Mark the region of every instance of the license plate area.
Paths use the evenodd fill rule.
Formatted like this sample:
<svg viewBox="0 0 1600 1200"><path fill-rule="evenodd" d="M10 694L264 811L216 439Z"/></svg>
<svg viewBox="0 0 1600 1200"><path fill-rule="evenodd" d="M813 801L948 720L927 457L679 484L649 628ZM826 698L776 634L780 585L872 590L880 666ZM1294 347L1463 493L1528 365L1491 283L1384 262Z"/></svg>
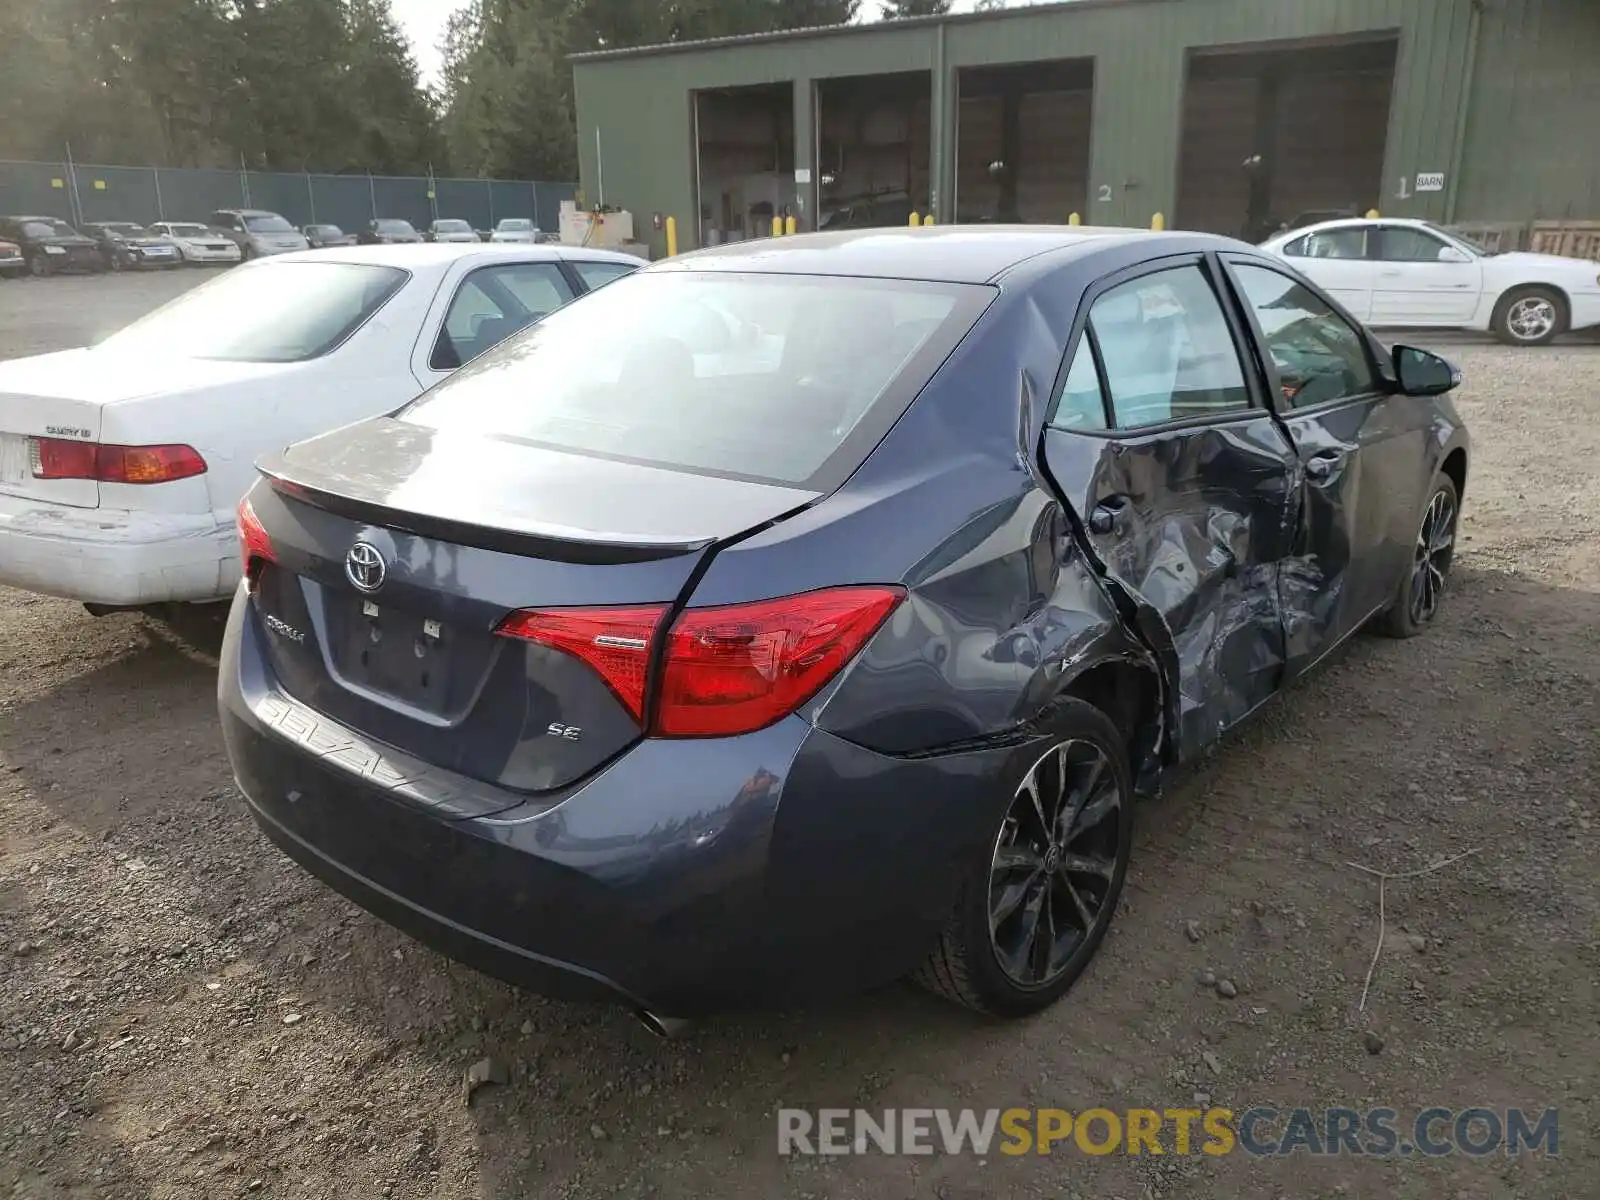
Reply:
<svg viewBox="0 0 1600 1200"><path fill-rule="evenodd" d="M465 714L489 670L496 647L491 633L456 626L436 616L397 608L369 599L349 595L335 598L327 610L330 655L338 675L347 686L445 720L455 720Z"/></svg>

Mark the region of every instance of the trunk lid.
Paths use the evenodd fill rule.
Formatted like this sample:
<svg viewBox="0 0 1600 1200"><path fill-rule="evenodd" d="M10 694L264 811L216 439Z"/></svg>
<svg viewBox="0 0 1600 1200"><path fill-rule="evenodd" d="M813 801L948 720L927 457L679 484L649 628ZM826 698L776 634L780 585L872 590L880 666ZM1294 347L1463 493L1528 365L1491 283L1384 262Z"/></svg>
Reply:
<svg viewBox="0 0 1600 1200"><path fill-rule="evenodd" d="M504 618L520 609L671 605L689 588L702 561L718 541L772 521L816 498L815 493L567 454L494 438L446 434L384 418L315 438L261 464L271 486L252 491L252 504L271 541L276 561L261 568L255 597L269 660L282 686L298 700L355 730L447 770L524 793L567 787L615 757L643 735L642 723L592 666L559 649L494 633Z"/></svg>
<svg viewBox="0 0 1600 1200"><path fill-rule="evenodd" d="M0 362L0 492L75 507L95 508L100 502L99 484L92 480L52 480L35 478L33 439L46 438L91 442L101 441L106 405L185 392L260 377L264 371L286 369L275 365L126 356L95 349L78 349ZM128 437L116 436L113 441L129 441Z"/></svg>

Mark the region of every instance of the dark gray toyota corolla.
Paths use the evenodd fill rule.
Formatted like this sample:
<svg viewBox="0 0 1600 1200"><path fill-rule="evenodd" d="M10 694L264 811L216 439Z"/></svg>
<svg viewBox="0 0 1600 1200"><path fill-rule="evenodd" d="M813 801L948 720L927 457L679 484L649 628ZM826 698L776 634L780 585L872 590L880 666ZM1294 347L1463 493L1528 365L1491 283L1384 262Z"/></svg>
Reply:
<svg viewBox="0 0 1600 1200"><path fill-rule="evenodd" d="M266 461L238 516L246 569L224 645L219 704L232 765L257 821L287 854L358 903L459 959L547 994L612 999L669 1019L737 1006L802 1002L915 974L949 998L995 1014L1024 1015L1059 999L1091 958L1113 917L1131 853L1132 804L1364 626L1413 635L1438 613L1467 473L1468 435L1447 397L1460 376L1431 353L1384 346L1291 268L1229 239L1106 229L957 227L809 235L693 253L612 283L472 364L395 414L326 434Z"/></svg>

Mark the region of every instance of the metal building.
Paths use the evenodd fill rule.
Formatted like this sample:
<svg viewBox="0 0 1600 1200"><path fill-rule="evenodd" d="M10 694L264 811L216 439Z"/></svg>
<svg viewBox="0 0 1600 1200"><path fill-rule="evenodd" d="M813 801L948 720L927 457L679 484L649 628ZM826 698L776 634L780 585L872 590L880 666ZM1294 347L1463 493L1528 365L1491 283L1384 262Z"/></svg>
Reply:
<svg viewBox="0 0 1600 1200"><path fill-rule="evenodd" d="M655 216L676 218L680 248L770 233L772 215L793 214L800 228L904 224L910 212L931 213L939 223L1012 220L1147 225L1158 212L1168 225L1249 236L1305 212L1350 209L1450 221L1525 221L1537 217L1600 218L1600 0L1072 0L1023 8L659 46L573 57L584 203L628 208L645 231Z"/></svg>

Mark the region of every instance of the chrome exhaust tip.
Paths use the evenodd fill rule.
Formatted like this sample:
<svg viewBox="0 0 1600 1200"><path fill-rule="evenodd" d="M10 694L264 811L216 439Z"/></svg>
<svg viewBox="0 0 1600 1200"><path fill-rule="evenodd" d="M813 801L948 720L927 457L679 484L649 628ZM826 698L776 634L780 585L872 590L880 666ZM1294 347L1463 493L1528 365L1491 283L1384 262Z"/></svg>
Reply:
<svg viewBox="0 0 1600 1200"><path fill-rule="evenodd" d="M689 1024L688 1020L663 1016L640 1008L634 1014L637 1020L648 1030L655 1035L664 1039L671 1039L680 1034Z"/></svg>

